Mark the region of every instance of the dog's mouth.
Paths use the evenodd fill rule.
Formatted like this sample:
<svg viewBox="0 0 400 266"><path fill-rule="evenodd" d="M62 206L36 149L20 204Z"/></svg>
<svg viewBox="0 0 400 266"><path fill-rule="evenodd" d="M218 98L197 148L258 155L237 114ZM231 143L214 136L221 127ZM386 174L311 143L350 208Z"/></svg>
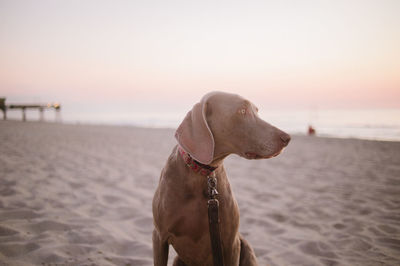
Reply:
<svg viewBox="0 0 400 266"><path fill-rule="evenodd" d="M253 152L247 152L244 154L246 159L267 159L275 157L279 155L284 149L284 148L272 154L266 155L261 155L257 153Z"/></svg>

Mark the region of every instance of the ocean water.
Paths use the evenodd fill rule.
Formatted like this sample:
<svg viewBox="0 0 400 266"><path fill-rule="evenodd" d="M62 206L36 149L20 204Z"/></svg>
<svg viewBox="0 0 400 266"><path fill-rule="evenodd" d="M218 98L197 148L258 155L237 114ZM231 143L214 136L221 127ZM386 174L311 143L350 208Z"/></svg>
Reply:
<svg viewBox="0 0 400 266"><path fill-rule="evenodd" d="M312 125L316 130L316 136L348 138L354 138L391 141L400 141L400 109L378 109L350 110L337 109L333 110L261 110L259 114L261 118L289 133L294 134L301 134L305 135L307 133L308 125ZM74 113L64 109L61 113L61 118L64 123L98 124L119 125L126 125L162 128L166 127L171 128L176 128L185 116L187 111L161 112L136 112L132 111L114 112ZM28 120L38 120L40 115L35 111L28 111L27 116ZM8 117L12 119L21 119L21 113L17 111L8 112ZM44 118L48 121L55 121L55 114L51 111L47 111Z"/></svg>
<svg viewBox="0 0 400 266"><path fill-rule="evenodd" d="M286 130L291 133L300 134L307 134L308 125L312 125L316 130L316 134L320 136L347 138L354 138L375 140L400 141L400 109L377 109L373 110L320 110L306 111L302 110L292 111L273 111L260 114L264 119L281 128Z"/></svg>

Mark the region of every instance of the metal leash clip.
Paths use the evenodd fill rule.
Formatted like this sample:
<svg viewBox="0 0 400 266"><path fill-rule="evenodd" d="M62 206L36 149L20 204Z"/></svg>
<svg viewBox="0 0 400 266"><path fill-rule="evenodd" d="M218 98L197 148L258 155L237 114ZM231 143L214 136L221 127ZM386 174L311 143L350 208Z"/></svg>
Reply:
<svg viewBox="0 0 400 266"><path fill-rule="evenodd" d="M213 199L219 194L216 188L217 186L217 178L216 180L215 176L208 176L208 181L207 179L208 185L208 190L209 196L212 200Z"/></svg>
<svg viewBox="0 0 400 266"><path fill-rule="evenodd" d="M208 186L208 191L209 195L208 206L208 216L210 237L213 261L213 266L224 266L224 261L222 248L220 227L219 210L219 201L215 197L219 194L216 188L217 186L217 180L214 172L211 177L209 175L207 180Z"/></svg>

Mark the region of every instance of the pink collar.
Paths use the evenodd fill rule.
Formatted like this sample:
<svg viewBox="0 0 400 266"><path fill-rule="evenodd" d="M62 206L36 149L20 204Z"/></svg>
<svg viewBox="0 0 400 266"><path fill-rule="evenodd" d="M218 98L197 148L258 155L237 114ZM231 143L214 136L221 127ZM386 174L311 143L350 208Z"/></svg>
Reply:
<svg viewBox="0 0 400 266"><path fill-rule="evenodd" d="M190 154L185 151L179 145L178 150L182 158L188 167L192 169L194 172L199 173L205 176L209 176L216 168L208 165L203 164L193 159Z"/></svg>

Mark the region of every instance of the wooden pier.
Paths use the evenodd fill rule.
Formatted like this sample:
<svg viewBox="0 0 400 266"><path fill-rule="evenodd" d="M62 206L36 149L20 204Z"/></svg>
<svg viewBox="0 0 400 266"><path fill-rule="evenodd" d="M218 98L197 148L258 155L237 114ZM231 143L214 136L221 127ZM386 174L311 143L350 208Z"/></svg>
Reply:
<svg viewBox="0 0 400 266"><path fill-rule="evenodd" d="M22 111L22 121L26 121L26 110L29 109L35 109L39 110L40 114L40 121L44 121L44 111L47 109L54 109L56 112L56 120L59 120L60 114L61 105L58 103L38 104L6 104L6 98L0 98L0 110L2 110L3 114L3 120L7 120L7 110L10 109L21 109Z"/></svg>

